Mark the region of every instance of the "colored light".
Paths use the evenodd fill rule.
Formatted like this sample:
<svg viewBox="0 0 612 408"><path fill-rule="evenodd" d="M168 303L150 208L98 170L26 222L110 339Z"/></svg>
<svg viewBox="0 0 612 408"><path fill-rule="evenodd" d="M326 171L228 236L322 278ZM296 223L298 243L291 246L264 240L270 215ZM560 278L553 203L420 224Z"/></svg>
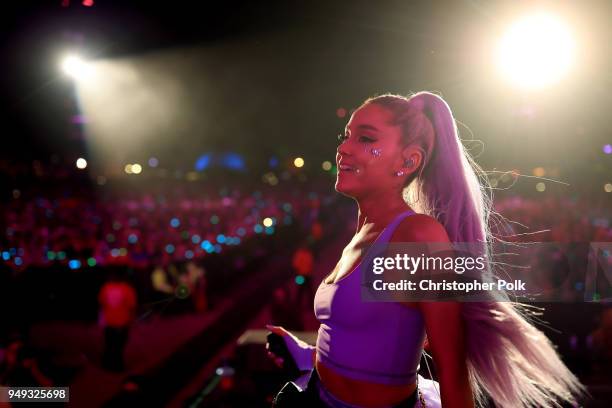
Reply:
<svg viewBox="0 0 612 408"><path fill-rule="evenodd" d="M175 294L178 298L183 299L187 298L189 295L189 288L184 284L179 284L176 289L175 292Z"/></svg>
<svg viewBox="0 0 612 408"><path fill-rule="evenodd" d="M96 259L92 257L91 257L89 258L88 258L87 262L88 266L93 267L95 267L97 263Z"/></svg>
<svg viewBox="0 0 612 408"><path fill-rule="evenodd" d="M328 171L331 170L332 166L332 163L329 161L324 161L322 164L322 168L324 171Z"/></svg>
<svg viewBox="0 0 612 408"><path fill-rule="evenodd" d="M300 275L297 275L295 278L295 282L297 285L301 285L304 284L305 280L304 276Z"/></svg>
<svg viewBox="0 0 612 408"><path fill-rule="evenodd" d="M8 261L10 258L10 253L8 251L4 251L3 250L2 255L3 260Z"/></svg>
<svg viewBox="0 0 612 408"><path fill-rule="evenodd" d="M263 232L263 228L262 225L258 224L257 223L254 227L254 232L258 234L262 232Z"/></svg>
<svg viewBox="0 0 612 408"><path fill-rule="evenodd" d="M133 174L140 174L142 171L142 166L140 164L136 163L134 164L133 164L131 169Z"/></svg>
<svg viewBox="0 0 612 408"><path fill-rule="evenodd" d="M606 183L604 186L604 191L608 193L612 192L612 184L610 183Z"/></svg>
<svg viewBox="0 0 612 408"><path fill-rule="evenodd" d="M130 174L132 174L133 173L132 168L132 164L126 164L124 168L125 173Z"/></svg>
<svg viewBox="0 0 612 408"><path fill-rule="evenodd" d="M175 250L175 249L174 245L170 244L169 244L167 245L166 245L165 249L167 253L172 254Z"/></svg>
<svg viewBox="0 0 612 408"><path fill-rule="evenodd" d="M127 249L122 247L122 248L119 249L119 255L122 256L126 256L128 252Z"/></svg>
<svg viewBox="0 0 612 408"><path fill-rule="evenodd" d="M107 234L106 238L107 242L111 243L115 242L115 238L114 234L110 233L108 234Z"/></svg>
<svg viewBox="0 0 612 408"><path fill-rule="evenodd" d="M171 219L170 224L173 228L178 228L180 225L180 220L177 218L175 217Z"/></svg>
<svg viewBox="0 0 612 408"><path fill-rule="evenodd" d="M298 168L300 168L304 166L304 159L300 157L298 157L294 159L294 166Z"/></svg>
<svg viewBox="0 0 612 408"><path fill-rule="evenodd" d="M612 146L611 144L607 144L603 146L603 152L606 154L612 154Z"/></svg>
<svg viewBox="0 0 612 408"><path fill-rule="evenodd" d="M339 118L344 118L346 116L347 112L346 108L340 107L336 110L336 116Z"/></svg>
<svg viewBox="0 0 612 408"><path fill-rule="evenodd" d="M210 217L210 220L211 224L215 225L219 223L219 217L216 215L214 215Z"/></svg>
<svg viewBox="0 0 612 408"><path fill-rule="evenodd" d="M21 266L23 262L21 258L19 257L15 257L14 262L16 266Z"/></svg>
<svg viewBox="0 0 612 408"><path fill-rule="evenodd" d="M221 157L221 164L227 168L235 170L245 170L245 164L242 156L236 153L227 153Z"/></svg>
<svg viewBox="0 0 612 408"><path fill-rule="evenodd" d="M214 251L218 253L221 253L222 249L221 245L217 244L215 244L214 247Z"/></svg>
<svg viewBox="0 0 612 408"><path fill-rule="evenodd" d="M206 169L210 164L211 160L211 156L210 154L207 154L200 156L197 160L195 164L195 170L198 171L202 171Z"/></svg>
<svg viewBox="0 0 612 408"><path fill-rule="evenodd" d="M221 234L219 234L216 238L217 242L221 244L225 243L226 242L226 238L225 235Z"/></svg>
<svg viewBox="0 0 612 408"><path fill-rule="evenodd" d="M291 212L292 208L292 205L289 203L284 203L282 207L285 212Z"/></svg>
<svg viewBox="0 0 612 408"><path fill-rule="evenodd" d="M271 227L274 223L273 219L269 217L268 217L264 219L262 223L265 227Z"/></svg>
<svg viewBox="0 0 612 408"><path fill-rule="evenodd" d="M193 251L189 250L188 249L185 253L185 258L190 259L192 259L194 255Z"/></svg>
<svg viewBox="0 0 612 408"><path fill-rule="evenodd" d="M236 233L240 236L244 236L246 233L246 232L245 228L241 227L237 229Z"/></svg>
<svg viewBox="0 0 612 408"><path fill-rule="evenodd" d="M81 263L79 260L73 259L68 262L68 264L69 268L75 270L75 269L79 269L81 267Z"/></svg>
<svg viewBox="0 0 612 408"><path fill-rule="evenodd" d="M274 227L266 227L265 229L265 233L269 235L273 234L275 230Z"/></svg>
<svg viewBox="0 0 612 408"><path fill-rule="evenodd" d="M200 243L201 239L202 238L198 235L197 234L193 235L191 239L192 241L192 243L196 244Z"/></svg>
<svg viewBox="0 0 612 408"><path fill-rule="evenodd" d="M133 233L128 235L128 241L130 244L134 244L138 242L138 237Z"/></svg>
<svg viewBox="0 0 612 408"><path fill-rule="evenodd" d="M63 251L61 251L57 253L57 259L60 260L64 260L66 257L66 253Z"/></svg>
<svg viewBox="0 0 612 408"><path fill-rule="evenodd" d="M83 158L78 158L76 162L76 167L80 169L85 169L87 166L87 161Z"/></svg>
<svg viewBox="0 0 612 408"><path fill-rule="evenodd" d="M273 168L279 165L279 160L275 157L271 157L269 160L269 167Z"/></svg>
<svg viewBox="0 0 612 408"><path fill-rule="evenodd" d="M114 257L118 257L120 252L118 248L113 248L111 251L111 256Z"/></svg>
<svg viewBox="0 0 612 408"><path fill-rule="evenodd" d="M159 160L155 157L150 157L148 161L148 165L153 168L156 168L159 164Z"/></svg>
<svg viewBox="0 0 612 408"><path fill-rule="evenodd" d="M543 177L545 174L546 173L544 168L540 167L537 167L533 169L533 175L537 177Z"/></svg>
<svg viewBox="0 0 612 408"><path fill-rule="evenodd" d="M539 192L544 192L546 190L546 186L545 183L541 182L540 182L536 184L536 190Z"/></svg>

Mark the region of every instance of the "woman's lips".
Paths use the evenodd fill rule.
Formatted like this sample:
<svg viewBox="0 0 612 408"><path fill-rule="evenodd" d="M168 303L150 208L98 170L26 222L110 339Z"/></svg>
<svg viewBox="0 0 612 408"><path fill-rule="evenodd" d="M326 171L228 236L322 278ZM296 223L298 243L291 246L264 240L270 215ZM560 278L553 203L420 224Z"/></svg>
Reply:
<svg viewBox="0 0 612 408"><path fill-rule="evenodd" d="M353 166L344 164L340 164L338 167L338 170L344 172L356 172L357 170L357 168Z"/></svg>

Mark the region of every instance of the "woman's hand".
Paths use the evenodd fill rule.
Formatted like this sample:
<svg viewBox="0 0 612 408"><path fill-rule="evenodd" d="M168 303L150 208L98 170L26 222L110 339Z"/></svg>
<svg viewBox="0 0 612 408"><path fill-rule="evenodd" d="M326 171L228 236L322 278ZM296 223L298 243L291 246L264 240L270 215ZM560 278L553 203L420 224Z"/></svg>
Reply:
<svg viewBox="0 0 612 408"><path fill-rule="evenodd" d="M266 328L272 332L282 337L289 353L293 359L299 371L306 371L310 370L314 367L315 347L314 347L299 339L282 327L278 326L266 325ZM266 343L266 348L268 351L268 356L273 359L276 365L283 368L284 359L269 351L270 347L269 343Z"/></svg>

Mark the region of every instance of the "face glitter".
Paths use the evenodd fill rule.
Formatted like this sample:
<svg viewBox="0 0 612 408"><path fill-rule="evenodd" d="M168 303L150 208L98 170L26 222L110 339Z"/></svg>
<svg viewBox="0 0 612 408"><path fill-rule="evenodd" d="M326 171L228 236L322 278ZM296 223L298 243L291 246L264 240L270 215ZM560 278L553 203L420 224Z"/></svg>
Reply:
<svg viewBox="0 0 612 408"><path fill-rule="evenodd" d="M371 154L375 157L380 157L381 155L382 150L378 148L372 148L370 151Z"/></svg>

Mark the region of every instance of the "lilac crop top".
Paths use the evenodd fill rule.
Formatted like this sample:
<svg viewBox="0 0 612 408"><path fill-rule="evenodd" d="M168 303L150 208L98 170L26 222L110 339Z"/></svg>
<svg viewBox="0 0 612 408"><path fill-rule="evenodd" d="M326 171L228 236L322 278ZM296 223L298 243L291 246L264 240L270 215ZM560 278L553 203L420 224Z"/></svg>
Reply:
<svg viewBox="0 0 612 408"><path fill-rule="evenodd" d="M415 382L425 339L425 325L420 311L392 302L361 302L361 288L360 263L346 276L336 283L331 284L321 283L316 293L314 303L315 315L320 323L316 346L317 355L320 361L347 378L391 385L405 385ZM414 213L408 210L395 218L376 239L375 243L388 243L401 220Z"/></svg>

